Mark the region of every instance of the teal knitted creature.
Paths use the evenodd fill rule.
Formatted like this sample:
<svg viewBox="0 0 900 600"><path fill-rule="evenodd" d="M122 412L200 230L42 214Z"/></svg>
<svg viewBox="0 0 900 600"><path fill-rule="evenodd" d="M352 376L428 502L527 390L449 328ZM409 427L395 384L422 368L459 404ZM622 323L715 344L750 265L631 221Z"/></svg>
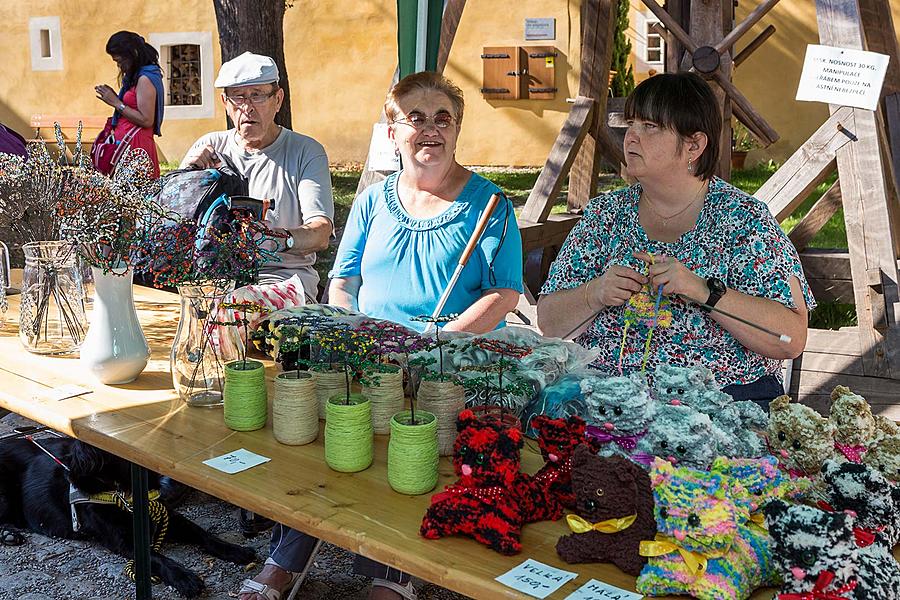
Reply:
<svg viewBox="0 0 900 600"><path fill-rule="evenodd" d="M657 405L650 393L646 378L638 373L627 376L605 377L588 377L581 380L581 390L586 409L586 420L589 424L587 436L594 439L601 445L600 456L631 456L653 420Z"/></svg>
<svg viewBox="0 0 900 600"><path fill-rule="evenodd" d="M674 405L668 404L658 408L645 436L638 443L638 454L663 458L674 464L704 470L709 468L715 458L721 454L721 448L728 444L727 435L712 422L709 416L686 405Z"/></svg>

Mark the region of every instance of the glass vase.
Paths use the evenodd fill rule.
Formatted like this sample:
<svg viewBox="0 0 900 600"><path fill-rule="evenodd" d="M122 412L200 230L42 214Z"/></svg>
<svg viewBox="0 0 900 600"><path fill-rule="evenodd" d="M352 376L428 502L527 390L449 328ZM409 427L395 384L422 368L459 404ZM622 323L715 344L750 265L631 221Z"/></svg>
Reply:
<svg viewBox="0 0 900 600"><path fill-rule="evenodd" d="M84 290L75 247L72 243L64 241L40 241L23 244L25 261L21 296L19 337L26 350L36 354L55 355L67 354L76 351L83 341L87 328Z"/></svg>
<svg viewBox="0 0 900 600"><path fill-rule="evenodd" d="M234 288L234 281L178 286L181 305L180 318L170 358L170 364L174 388L184 402L191 406L208 407L221 406L223 401L224 364L236 356L223 356L223 337L226 333L226 328L215 325L215 318L224 299Z"/></svg>

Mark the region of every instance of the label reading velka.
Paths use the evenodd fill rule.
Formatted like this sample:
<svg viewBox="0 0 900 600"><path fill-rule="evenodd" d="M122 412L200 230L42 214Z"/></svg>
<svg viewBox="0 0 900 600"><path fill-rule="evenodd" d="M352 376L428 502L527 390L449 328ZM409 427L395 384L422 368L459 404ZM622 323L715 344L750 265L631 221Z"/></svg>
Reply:
<svg viewBox="0 0 900 600"><path fill-rule="evenodd" d="M562 570L532 559L528 559L513 569L495 578L499 582L507 586L534 597L543 599L554 592L567 583L577 577L577 573Z"/></svg>
<svg viewBox="0 0 900 600"><path fill-rule="evenodd" d="M565 600L639 600L644 597L640 594L621 589L596 579L592 579L577 590L565 598Z"/></svg>

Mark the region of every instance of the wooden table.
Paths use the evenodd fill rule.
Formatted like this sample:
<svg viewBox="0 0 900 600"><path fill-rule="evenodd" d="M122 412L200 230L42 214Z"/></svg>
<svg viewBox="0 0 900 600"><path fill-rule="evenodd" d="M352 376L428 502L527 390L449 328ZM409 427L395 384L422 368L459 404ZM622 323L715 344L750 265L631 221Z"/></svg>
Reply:
<svg viewBox="0 0 900 600"><path fill-rule="evenodd" d="M430 494L411 498L391 491L386 478L387 436L376 436L375 462L369 469L353 475L334 472L325 465L322 437L305 446L283 446L274 440L270 423L262 430L246 433L231 432L223 423L221 409L189 408L180 401L172 388L168 357L178 317L178 298L172 294L135 286L136 305L153 355L144 373L132 384L111 387L96 382L80 365L76 357L47 357L30 354L19 343L17 318L18 296L13 296L0 335L0 406L232 503L453 590L477 598L529 598L493 580L529 557L579 574L578 578L549 597L561 599L592 578L634 591L634 579L608 564L567 565L555 555L556 539L568 533L564 520L526 525L522 534L523 553L507 558L469 539L457 537L431 541L418 536L420 522L429 504ZM229 476L204 465L202 461L241 448L272 458L271 462ZM92 389L93 393L59 402L40 398L50 388L72 383ZM529 442L523 452L523 469L532 473L542 464L535 442ZM454 480L451 462L442 458L438 490ZM772 591L758 591L753 600L771 599ZM276 368L269 364L270 385Z"/></svg>

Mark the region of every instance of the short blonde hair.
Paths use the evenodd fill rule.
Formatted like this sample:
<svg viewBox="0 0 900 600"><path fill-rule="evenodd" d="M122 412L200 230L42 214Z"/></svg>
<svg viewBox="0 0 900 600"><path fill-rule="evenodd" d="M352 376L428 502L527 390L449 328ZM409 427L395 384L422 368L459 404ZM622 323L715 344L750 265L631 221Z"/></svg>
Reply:
<svg viewBox="0 0 900 600"><path fill-rule="evenodd" d="M396 118L402 111L399 106L400 99L416 91L434 91L442 93L448 97L456 114L454 116L458 124L462 122L464 107L463 91L447 78L436 72L425 71L406 76L401 80L388 92L384 106L384 111L389 123L394 123Z"/></svg>

